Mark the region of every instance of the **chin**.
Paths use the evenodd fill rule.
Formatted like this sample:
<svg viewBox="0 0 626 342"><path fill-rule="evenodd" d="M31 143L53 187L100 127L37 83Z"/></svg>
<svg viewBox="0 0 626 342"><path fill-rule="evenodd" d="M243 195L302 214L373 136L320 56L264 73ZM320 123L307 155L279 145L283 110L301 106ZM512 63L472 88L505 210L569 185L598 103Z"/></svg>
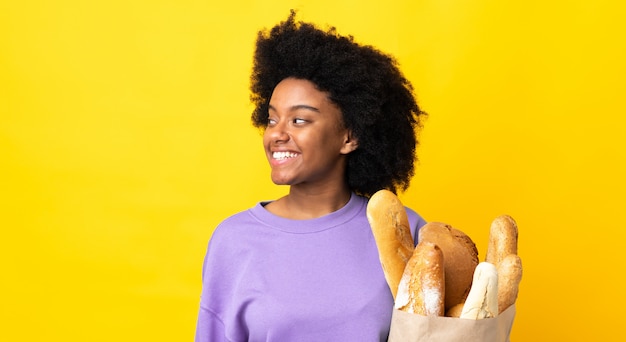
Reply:
<svg viewBox="0 0 626 342"><path fill-rule="evenodd" d="M272 177L272 182L277 185L291 185L292 183L289 179L274 177Z"/></svg>

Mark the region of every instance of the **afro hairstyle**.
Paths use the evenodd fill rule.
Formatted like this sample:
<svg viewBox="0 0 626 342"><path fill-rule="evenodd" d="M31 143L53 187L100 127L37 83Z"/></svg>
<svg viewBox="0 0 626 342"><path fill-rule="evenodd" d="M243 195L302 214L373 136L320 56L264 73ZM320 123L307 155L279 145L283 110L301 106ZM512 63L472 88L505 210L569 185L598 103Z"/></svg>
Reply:
<svg viewBox="0 0 626 342"><path fill-rule="evenodd" d="M350 130L358 142L358 148L347 156L346 180L351 190L360 195L369 197L378 190L385 189L395 192L407 189L414 174L414 164L416 160L417 132L421 126L420 120L426 115L419 107L415 99L412 86L399 69L397 61L392 57L371 46L355 43L353 36L340 36L334 27L323 30L310 23L295 20L296 13L293 9L288 19L268 30L258 31L250 81L251 99L253 106L252 121L255 127L264 129L268 124L269 102L275 86L285 78L305 79L313 83L321 91L327 92L331 101L339 107L342 113L345 127Z"/></svg>

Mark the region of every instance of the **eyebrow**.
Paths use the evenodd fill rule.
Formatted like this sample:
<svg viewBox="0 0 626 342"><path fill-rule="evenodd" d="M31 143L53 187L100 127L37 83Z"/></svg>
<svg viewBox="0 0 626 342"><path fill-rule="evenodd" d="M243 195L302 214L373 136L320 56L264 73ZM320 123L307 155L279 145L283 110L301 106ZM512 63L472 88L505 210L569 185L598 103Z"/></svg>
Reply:
<svg viewBox="0 0 626 342"><path fill-rule="evenodd" d="M290 107L289 110L291 111L303 109L308 110L319 113L320 111L318 108L311 106L303 104L298 104L300 105L295 105ZM276 108L271 105L269 105L269 109L272 110L276 111Z"/></svg>

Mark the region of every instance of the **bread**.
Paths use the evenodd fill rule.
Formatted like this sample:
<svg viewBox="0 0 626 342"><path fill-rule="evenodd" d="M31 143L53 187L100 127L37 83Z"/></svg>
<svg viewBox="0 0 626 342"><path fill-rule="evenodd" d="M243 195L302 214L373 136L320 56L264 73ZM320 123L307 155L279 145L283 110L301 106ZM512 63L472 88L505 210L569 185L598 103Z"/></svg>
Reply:
<svg viewBox="0 0 626 342"><path fill-rule="evenodd" d="M493 264L497 266L508 254L517 254L518 234L518 229L515 221L510 215L502 215L495 218L491 223L488 247L487 249L485 261Z"/></svg>
<svg viewBox="0 0 626 342"><path fill-rule="evenodd" d="M394 307L399 310L425 316L444 316L444 299L445 289L444 266L444 257L440 248L435 244L428 242L420 242L416 247L410 259L407 264L397 292L397 296Z"/></svg>
<svg viewBox="0 0 626 342"><path fill-rule="evenodd" d="M460 303L456 305L455 305L446 311L445 314L446 317L452 317L456 318L460 317L461 314L463 309L464 303Z"/></svg>
<svg viewBox="0 0 626 342"><path fill-rule="evenodd" d="M508 215L502 215L495 218L492 222L490 230L489 241L485 261L489 262L495 265L497 269L499 285L498 304L500 312L502 312L515 303L517 297L522 276L522 266L520 257L517 255L518 251L518 226L514 219Z"/></svg>
<svg viewBox="0 0 626 342"><path fill-rule="evenodd" d="M492 318L498 316L498 275L495 265L487 262L482 262L477 265L474 273L472 286L464 305L460 318L474 319Z"/></svg>
<svg viewBox="0 0 626 342"><path fill-rule="evenodd" d="M447 224L438 222L430 222L420 228L418 235L420 242L424 241L433 243L437 245L441 248L444 258L444 269L446 286L445 291L445 309L446 311L458 304L464 302L470 290L474 271L479 262L478 257L478 252L476 246L469 236Z"/></svg>
<svg viewBox="0 0 626 342"><path fill-rule="evenodd" d="M520 257L515 254L509 254L503 259L497 267L499 288L498 295L498 302L499 312L502 312L514 304L518 296L519 286L522 276L522 266Z"/></svg>
<svg viewBox="0 0 626 342"><path fill-rule="evenodd" d="M372 195L368 203L366 211L367 218L371 227L379 253L379 257L384 273L387 282L392 293L394 300L396 298L397 290L406 265L413 253L414 247L414 241L412 237L409 225L408 217L404 206L393 192L386 190L380 190Z"/></svg>

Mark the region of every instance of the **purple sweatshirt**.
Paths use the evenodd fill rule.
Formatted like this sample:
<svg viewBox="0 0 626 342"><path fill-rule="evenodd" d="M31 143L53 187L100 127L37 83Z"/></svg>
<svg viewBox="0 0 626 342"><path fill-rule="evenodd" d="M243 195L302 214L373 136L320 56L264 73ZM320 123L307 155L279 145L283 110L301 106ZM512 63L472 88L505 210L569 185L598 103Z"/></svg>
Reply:
<svg viewBox="0 0 626 342"><path fill-rule="evenodd" d="M253 341L299 342L318 341L387 341L393 305L393 298L384 277L375 241L366 217L367 199L353 194L347 205L335 212L319 218L308 220L293 220L275 216L264 208L264 203L226 219L215 230L210 241L203 268L203 286L195 341L228 342ZM413 236L425 222L417 213L407 208Z"/></svg>

